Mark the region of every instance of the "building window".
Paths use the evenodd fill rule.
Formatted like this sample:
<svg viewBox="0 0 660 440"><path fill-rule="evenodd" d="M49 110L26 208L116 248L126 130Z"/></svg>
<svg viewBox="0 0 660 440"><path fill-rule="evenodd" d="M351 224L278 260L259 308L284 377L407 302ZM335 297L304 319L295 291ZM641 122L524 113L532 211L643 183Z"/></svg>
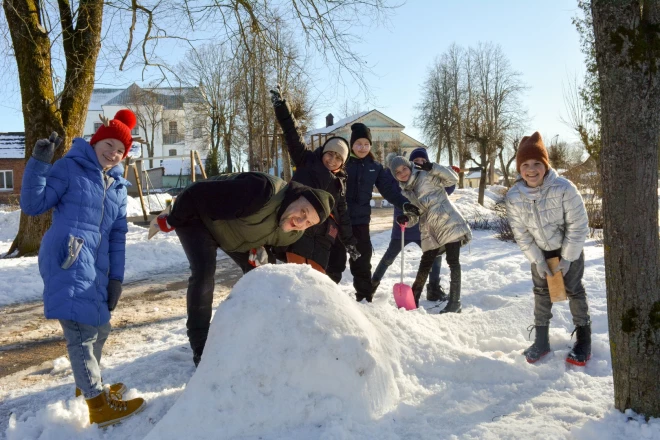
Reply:
<svg viewBox="0 0 660 440"><path fill-rule="evenodd" d="M139 126L136 125L132 130L131 133L132 136L135 136L139 135Z"/></svg>
<svg viewBox="0 0 660 440"><path fill-rule="evenodd" d="M13 183L13 171L11 170L0 170L0 191L3 190L11 190L14 188Z"/></svg>
<svg viewBox="0 0 660 440"><path fill-rule="evenodd" d="M93 125L94 134L95 133L98 131L98 130L103 124L99 122L95 122Z"/></svg>
<svg viewBox="0 0 660 440"><path fill-rule="evenodd" d="M193 134L193 138L196 139L202 138L202 130L204 126L204 119L199 117L196 117L194 121Z"/></svg>
<svg viewBox="0 0 660 440"><path fill-rule="evenodd" d="M177 150L175 149L169 149L169 156L176 156L177 154Z"/></svg>
<svg viewBox="0 0 660 440"><path fill-rule="evenodd" d="M169 134L171 135L175 135L178 133L178 129L177 122L175 121L170 121L169 124Z"/></svg>

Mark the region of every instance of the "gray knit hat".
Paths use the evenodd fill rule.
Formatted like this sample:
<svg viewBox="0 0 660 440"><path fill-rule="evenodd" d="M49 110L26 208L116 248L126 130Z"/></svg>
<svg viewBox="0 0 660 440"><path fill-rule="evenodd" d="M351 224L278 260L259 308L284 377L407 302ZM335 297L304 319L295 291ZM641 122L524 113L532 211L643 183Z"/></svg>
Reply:
<svg viewBox="0 0 660 440"><path fill-rule="evenodd" d="M392 174L392 175L396 177L396 171L399 166L404 165L408 167L412 170L413 168L413 164L406 158L402 156L396 156L392 158L391 159L389 163L389 168Z"/></svg>
<svg viewBox="0 0 660 440"><path fill-rule="evenodd" d="M342 137L334 136L328 139L327 139L322 148L322 152L325 153L330 151L335 152L341 156L342 160L342 164L345 164L348 158L349 152L348 142Z"/></svg>

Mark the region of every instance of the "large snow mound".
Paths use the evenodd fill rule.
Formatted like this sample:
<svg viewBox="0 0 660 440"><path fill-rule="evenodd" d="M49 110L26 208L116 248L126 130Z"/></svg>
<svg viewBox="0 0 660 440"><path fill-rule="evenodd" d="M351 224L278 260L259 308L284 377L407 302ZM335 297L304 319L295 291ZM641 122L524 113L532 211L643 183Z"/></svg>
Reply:
<svg viewBox="0 0 660 440"><path fill-rule="evenodd" d="M229 298L219 306L212 323L203 359L182 396L150 434L147 439L191 438L202 439L260 437L276 438L278 433L284 438L293 431L309 430L319 435L319 425L327 425L330 420L353 420L359 423L377 419L397 406L400 396L395 378L401 371L397 355L388 351L396 345L393 334L385 327L371 321L362 311L364 307L343 292L326 276L305 265L269 265L250 272L235 285Z"/></svg>

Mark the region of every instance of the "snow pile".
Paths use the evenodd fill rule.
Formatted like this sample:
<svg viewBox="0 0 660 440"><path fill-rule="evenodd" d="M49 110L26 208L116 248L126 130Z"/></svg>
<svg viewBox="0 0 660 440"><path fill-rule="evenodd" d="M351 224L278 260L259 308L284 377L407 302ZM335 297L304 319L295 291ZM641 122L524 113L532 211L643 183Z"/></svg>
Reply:
<svg viewBox="0 0 660 440"><path fill-rule="evenodd" d="M182 438L233 438L237 436L274 437L279 433L285 439L290 432L310 432L305 438L315 438L334 422L366 423L379 418L396 406L400 397L395 378L401 369L395 354L390 351L396 344L392 333L379 323L372 323L363 312L364 307L346 295L327 277L305 265L270 265L251 272L236 284L230 296L217 310L201 364L181 397L147 438L151 439Z"/></svg>
<svg viewBox="0 0 660 440"><path fill-rule="evenodd" d="M494 211L496 204L504 202L504 196L500 186L490 186L486 188L484 195L484 206L479 205L478 200L478 188L472 188L456 189L451 196L452 202L461 213L468 221L481 218L494 220L498 214Z"/></svg>
<svg viewBox="0 0 660 440"><path fill-rule="evenodd" d="M7 251L17 233L20 219L21 210L9 210L7 205L2 205L0 208L0 253Z"/></svg>
<svg viewBox="0 0 660 440"><path fill-rule="evenodd" d="M152 211L156 211L160 212L165 209L167 200L171 200L172 196L166 193L164 194L152 194L143 196L145 207L148 215ZM139 197L133 197L129 196L127 202L127 217L143 216L143 213Z"/></svg>

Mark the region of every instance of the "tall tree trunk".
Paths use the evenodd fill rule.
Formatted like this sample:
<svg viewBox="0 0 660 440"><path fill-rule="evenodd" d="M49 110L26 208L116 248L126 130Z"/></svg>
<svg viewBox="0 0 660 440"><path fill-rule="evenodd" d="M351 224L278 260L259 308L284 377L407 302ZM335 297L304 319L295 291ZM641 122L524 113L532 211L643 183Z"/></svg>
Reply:
<svg viewBox="0 0 660 440"><path fill-rule="evenodd" d="M606 281L610 344L613 366L615 405L618 410L631 409L648 417L660 417L660 295L660 245L658 233L658 145L660 138L660 78L658 70L660 59L660 3L656 1L630 1L593 0L592 7L596 54L601 94L601 127L602 149L601 153Z"/></svg>
<svg viewBox="0 0 660 440"><path fill-rule="evenodd" d="M485 206L484 205L485 190L487 181L487 176L486 174L488 166L487 141L481 141L480 148L480 159L481 163L479 164L480 168L481 166L479 187L478 194L478 202L481 206Z"/></svg>
<svg viewBox="0 0 660 440"><path fill-rule="evenodd" d="M93 88L96 62L100 46L103 0L89 0L80 2L76 17L77 21L74 29L73 15L67 2L59 2L59 9L66 69L64 88L57 107L52 81L51 60L51 43L49 36L40 22L41 12L41 3L35 0L4 0L3 6L12 41L19 79L25 131L25 161L31 157L33 146L38 139L48 137L51 131L57 131L63 138L62 147L56 152L55 161L67 152L72 138L82 135L89 102ZM51 213L49 212L32 218L21 213L18 233L7 254L33 255L38 252L42 237L51 224Z"/></svg>

